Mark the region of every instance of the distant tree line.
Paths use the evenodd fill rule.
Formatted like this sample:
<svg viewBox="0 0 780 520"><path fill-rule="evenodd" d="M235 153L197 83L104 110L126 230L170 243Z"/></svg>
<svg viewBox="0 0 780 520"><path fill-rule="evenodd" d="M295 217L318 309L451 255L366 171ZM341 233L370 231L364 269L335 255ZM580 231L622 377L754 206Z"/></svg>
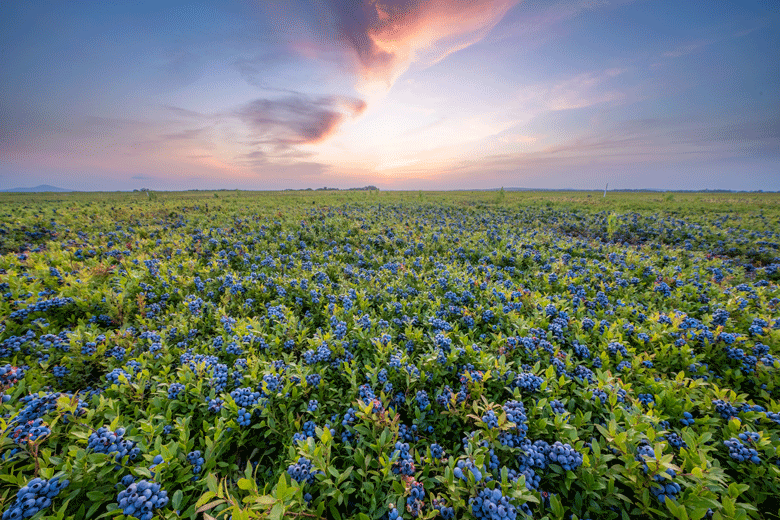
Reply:
<svg viewBox="0 0 780 520"><path fill-rule="evenodd" d="M294 189L288 188L283 191L379 191L378 187L371 185L362 187L356 187L344 189L342 190L338 188L332 187L311 188L299 189Z"/></svg>

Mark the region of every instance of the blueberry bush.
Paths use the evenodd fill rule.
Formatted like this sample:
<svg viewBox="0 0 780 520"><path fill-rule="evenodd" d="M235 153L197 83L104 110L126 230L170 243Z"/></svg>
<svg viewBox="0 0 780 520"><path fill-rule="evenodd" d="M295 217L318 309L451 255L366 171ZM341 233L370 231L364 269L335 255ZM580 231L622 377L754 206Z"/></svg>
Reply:
<svg viewBox="0 0 780 520"><path fill-rule="evenodd" d="M0 512L3 520L26 518L205 519L479 519L780 518L780 288L780 201L776 194L610 194L609 198L587 193L253 193L221 192L0 195Z"/></svg>

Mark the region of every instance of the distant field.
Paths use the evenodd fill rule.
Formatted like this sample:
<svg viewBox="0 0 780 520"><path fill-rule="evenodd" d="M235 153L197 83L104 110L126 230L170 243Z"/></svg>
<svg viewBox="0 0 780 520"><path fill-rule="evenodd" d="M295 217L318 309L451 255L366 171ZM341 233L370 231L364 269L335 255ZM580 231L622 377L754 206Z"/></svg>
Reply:
<svg viewBox="0 0 780 520"><path fill-rule="evenodd" d="M0 509L3 520L22 518L354 518L358 519L433 518L780 518L780 194L591 192L196 192L0 193Z"/></svg>

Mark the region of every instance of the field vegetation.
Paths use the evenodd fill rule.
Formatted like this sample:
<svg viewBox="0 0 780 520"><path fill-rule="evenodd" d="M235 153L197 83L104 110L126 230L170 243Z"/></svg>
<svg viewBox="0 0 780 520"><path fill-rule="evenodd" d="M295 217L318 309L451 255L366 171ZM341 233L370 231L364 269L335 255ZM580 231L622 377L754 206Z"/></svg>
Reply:
<svg viewBox="0 0 780 520"><path fill-rule="evenodd" d="M763 193L500 192L180 192L0 194L0 511L4 520L51 518L388 519L489 519L780 518L780 195Z"/></svg>

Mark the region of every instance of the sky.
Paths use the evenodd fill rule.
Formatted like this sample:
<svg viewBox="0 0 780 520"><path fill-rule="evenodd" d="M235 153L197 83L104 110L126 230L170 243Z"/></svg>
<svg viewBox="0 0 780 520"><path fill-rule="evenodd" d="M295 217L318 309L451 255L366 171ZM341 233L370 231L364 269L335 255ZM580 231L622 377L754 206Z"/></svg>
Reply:
<svg viewBox="0 0 780 520"><path fill-rule="evenodd" d="M505 187L593 189L614 188L780 190L780 2L733 0L682 2L675 0L356 0L71 2L28 0L0 4L0 189L45 184L83 191L221 189L268 190L375 185L384 190L473 189Z"/></svg>

